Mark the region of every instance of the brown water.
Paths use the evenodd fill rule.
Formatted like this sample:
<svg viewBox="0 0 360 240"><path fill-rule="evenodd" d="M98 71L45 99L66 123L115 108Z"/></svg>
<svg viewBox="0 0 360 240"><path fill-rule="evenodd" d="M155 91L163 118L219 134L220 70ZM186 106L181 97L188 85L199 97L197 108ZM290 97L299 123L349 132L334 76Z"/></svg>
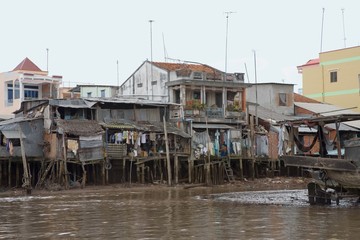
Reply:
<svg viewBox="0 0 360 240"><path fill-rule="evenodd" d="M357 239L360 235L360 208L351 201L342 201L339 206L309 206L306 201L306 194L305 190L270 192L250 192L215 194L213 189L191 189L169 188L158 190L149 189L143 190L134 188L125 190L119 188L107 191L79 193L81 194L68 193L45 196L15 197L0 197L0 239Z"/></svg>

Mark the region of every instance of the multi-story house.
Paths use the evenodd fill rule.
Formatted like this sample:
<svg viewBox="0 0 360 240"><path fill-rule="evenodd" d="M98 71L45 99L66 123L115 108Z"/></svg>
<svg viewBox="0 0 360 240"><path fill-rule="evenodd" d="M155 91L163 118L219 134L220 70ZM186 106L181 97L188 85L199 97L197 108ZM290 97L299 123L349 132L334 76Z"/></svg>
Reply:
<svg viewBox="0 0 360 240"><path fill-rule="evenodd" d="M246 88L250 86L244 82L244 73L226 73L204 64L189 62L180 63L154 62L145 61L120 87L120 95L128 97L137 97L156 101L176 103L180 105L170 110L170 119L182 119L191 118L196 122L207 122L238 123L239 119L244 120L246 108Z"/></svg>
<svg viewBox="0 0 360 240"><path fill-rule="evenodd" d="M260 106L277 113L290 116L294 114L294 100L293 102L294 84L276 83L258 83L253 85L251 88L247 89L247 94L246 98L247 102L252 103L250 107L254 109L256 105L260 105Z"/></svg>
<svg viewBox="0 0 360 240"><path fill-rule="evenodd" d="M19 109L22 101L29 100L58 98L59 87L62 82L62 76L49 76L47 71L42 70L26 57L22 62L15 67L12 71L0 73L0 106L1 114L9 117L13 116L13 112Z"/></svg>
<svg viewBox="0 0 360 240"><path fill-rule="evenodd" d="M302 74L303 86L303 95L312 98L321 102L325 102L346 108L351 108L356 107L355 111L360 111L360 46L354 47L319 53L319 58L309 60L308 62L298 67L298 71Z"/></svg>
<svg viewBox="0 0 360 240"><path fill-rule="evenodd" d="M120 96L127 97L141 98L166 103L172 103L167 109L169 121L176 122L179 127L192 134L192 154L189 169L194 169L198 162L201 167L202 157L202 153L209 154L216 159L225 155L230 155L241 170L242 168L242 136L243 130L246 125L246 88L251 85L244 82L244 73L226 73L205 64L190 62L175 63L163 62L155 62L145 61L120 87ZM228 175L230 182L232 174ZM189 172L189 176L193 176L193 173Z"/></svg>
<svg viewBox="0 0 360 240"><path fill-rule="evenodd" d="M70 90L69 91L73 96L77 95L81 98L112 98L117 96L118 94L119 86L105 85L78 85Z"/></svg>

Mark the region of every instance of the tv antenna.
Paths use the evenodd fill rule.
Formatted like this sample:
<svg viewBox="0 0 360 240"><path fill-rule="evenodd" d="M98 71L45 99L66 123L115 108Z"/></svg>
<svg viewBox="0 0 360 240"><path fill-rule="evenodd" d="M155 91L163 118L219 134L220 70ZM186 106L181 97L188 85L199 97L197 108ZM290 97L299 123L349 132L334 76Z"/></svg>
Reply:
<svg viewBox="0 0 360 240"><path fill-rule="evenodd" d="M341 9L342 13L343 27L344 44L344 48L346 48L346 42L345 27L345 21L344 17L345 19L344 14L345 9L343 8Z"/></svg>
<svg viewBox="0 0 360 240"><path fill-rule="evenodd" d="M228 42L228 25L229 15L234 14L232 13L236 13L237 12L228 11L223 13L227 14L226 15L226 36L225 51L225 78L226 80L227 66L227 58Z"/></svg>

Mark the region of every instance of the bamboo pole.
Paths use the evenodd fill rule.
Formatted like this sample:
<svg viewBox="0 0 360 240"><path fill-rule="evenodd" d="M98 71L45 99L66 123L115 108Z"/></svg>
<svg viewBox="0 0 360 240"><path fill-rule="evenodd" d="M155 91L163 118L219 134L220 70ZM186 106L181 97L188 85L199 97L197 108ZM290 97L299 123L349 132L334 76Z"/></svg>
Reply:
<svg viewBox="0 0 360 240"><path fill-rule="evenodd" d="M3 172L2 166L3 164L4 163L0 162L0 186L2 186L2 182Z"/></svg>
<svg viewBox="0 0 360 240"><path fill-rule="evenodd" d="M63 168L64 172L62 173L64 173L65 181L65 189L68 189L69 185L68 184L68 180L67 163L67 152L65 140L65 132L62 136L63 146L63 156L64 154L63 160L63 164L64 170Z"/></svg>
<svg viewBox="0 0 360 240"><path fill-rule="evenodd" d="M250 118L250 130L251 148L251 152L250 150L251 158L251 177L253 181L255 178L255 145L256 147L255 142L254 125L254 118L252 115Z"/></svg>
<svg viewBox="0 0 360 240"><path fill-rule="evenodd" d="M8 163L8 187L11 188L11 167L12 157L10 157Z"/></svg>
<svg viewBox="0 0 360 240"><path fill-rule="evenodd" d="M177 151L177 137L178 136L174 135L175 150L174 163L175 171L174 169L175 173L175 184L178 184L179 180L179 161Z"/></svg>
<svg viewBox="0 0 360 240"><path fill-rule="evenodd" d="M167 171L168 175L168 185L171 186L172 184L172 178L171 169L170 160L169 147L168 140L167 129L166 124L165 115L163 115L164 131L165 140L166 154Z"/></svg>
<svg viewBox="0 0 360 240"><path fill-rule="evenodd" d="M19 126L19 128L20 140L21 150L22 158L24 173L24 179L23 186L26 190L27 195L28 194L31 194L31 187L30 176L27 163L25 150L23 138L22 133L22 131Z"/></svg>

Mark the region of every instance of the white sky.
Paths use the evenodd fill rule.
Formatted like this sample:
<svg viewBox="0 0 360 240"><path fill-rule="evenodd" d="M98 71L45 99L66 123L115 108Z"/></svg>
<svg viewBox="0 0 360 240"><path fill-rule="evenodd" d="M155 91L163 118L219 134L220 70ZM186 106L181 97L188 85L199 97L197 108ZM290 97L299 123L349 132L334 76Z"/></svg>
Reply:
<svg viewBox="0 0 360 240"><path fill-rule="evenodd" d="M344 48L344 33L343 22L345 25L346 47L359 46L360 0L304 0L298 1L280 0L128 0L5 0L0 2L0 72L10 71L27 56L44 71L47 67L46 47L49 49L49 71L51 75L63 75L64 86L84 83L117 85L117 59L119 63L119 83L123 83L144 61L151 58L149 19L156 21L152 25L153 61L164 61L164 41L168 58L200 62L225 71L226 16L224 12L230 11L234 12L229 17L227 72L246 72L246 64L250 83L254 82L254 49L257 57L257 82L282 82L296 84L295 89L301 87L301 75L297 73L296 66L301 65L310 59L318 57L321 39L322 8L325 8L323 42L322 47L323 51ZM344 23L342 12L344 8Z"/></svg>

